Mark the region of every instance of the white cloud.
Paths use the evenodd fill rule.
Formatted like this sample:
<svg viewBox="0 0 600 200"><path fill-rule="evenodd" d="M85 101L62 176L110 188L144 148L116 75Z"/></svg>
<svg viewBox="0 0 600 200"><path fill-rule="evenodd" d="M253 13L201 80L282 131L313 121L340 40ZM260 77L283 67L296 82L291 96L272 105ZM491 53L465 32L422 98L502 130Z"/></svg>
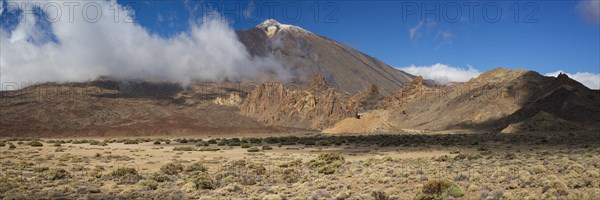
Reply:
<svg viewBox="0 0 600 200"><path fill-rule="evenodd" d="M449 31L442 31L437 34L440 35L441 35L443 40L444 40L444 42L448 43L452 43L452 42L456 35Z"/></svg>
<svg viewBox="0 0 600 200"><path fill-rule="evenodd" d="M573 79L581 83L587 87L591 89L600 89L600 74L591 73L587 72L576 72L575 74L567 73L561 70L554 72L546 73L545 76L552 76L556 77L560 73L568 74L566 75L570 77L569 78Z"/></svg>
<svg viewBox="0 0 600 200"><path fill-rule="evenodd" d="M430 79L442 84L447 84L453 82L465 82L474 77L478 76L481 73L477 70L468 65L468 69L453 67L443 64L438 63L430 66L411 66L400 68L399 69L411 74L416 75L422 76L426 79Z"/></svg>
<svg viewBox="0 0 600 200"><path fill-rule="evenodd" d="M179 82L185 85L195 80L206 81L226 81L257 80L276 74L278 80L285 80L289 74L287 70L271 56L265 57L252 57L241 42L237 38L235 31L218 17L201 24L192 23L188 31L166 38L151 34L143 27L136 23L124 23L125 19L131 17L132 13L122 6L109 7L117 3L113 1L94 1L101 6L102 16L98 22L90 23L84 20L81 7L89 1L79 2L81 6L75 9L73 24L69 20L65 13L60 21L51 24L51 30L58 42L49 42L42 44L33 44L31 40L46 37L40 27L35 25L34 17L29 16L26 21L20 22L14 31L0 29L0 52L1 78L3 82L21 83L82 81L90 80L105 75L121 79L143 79ZM119 12L119 23L115 22L114 12ZM63 5L63 1L57 0L56 5ZM62 11L67 11L69 7L61 7ZM56 9L49 9L48 12L57 12ZM56 16L55 13L49 13L49 16Z"/></svg>
<svg viewBox="0 0 600 200"><path fill-rule="evenodd" d="M456 36L455 34L450 31L446 30L447 31L439 31L437 35L436 34L436 38L441 37L443 40L443 42L437 45L435 49L436 51L440 49L442 46L446 45L450 45L452 44L454 39Z"/></svg>
<svg viewBox="0 0 600 200"><path fill-rule="evenodd" d="M597 24L595 25L600 25L600 0L583 0L578 3L576 7L580 15L592 23Z"/></svg>
<svg viewBox="0 0 600 200"><path fill-rule="evenodd" d="M409 29L409 39L412 41L416 40L418 38L419 34L419 29L423 26L424 22L423 21L419 21L416 25L415 27Z"/></svg>

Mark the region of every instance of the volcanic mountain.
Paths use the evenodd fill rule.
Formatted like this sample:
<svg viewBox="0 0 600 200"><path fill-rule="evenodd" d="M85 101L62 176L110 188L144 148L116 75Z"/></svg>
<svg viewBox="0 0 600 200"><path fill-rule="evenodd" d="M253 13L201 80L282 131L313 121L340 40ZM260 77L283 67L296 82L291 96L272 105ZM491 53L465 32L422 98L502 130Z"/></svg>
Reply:
<svg viewBox="0 0 600 200"><path fill-rule="evenodd" d="M328 83L340 91L355 94L365 89L371 84L377 85L383 94L388 94L396 91L410 82L414 76L391 67L377 59L325 37L315 34L297 26L282 24L270 18L255 27L248 30L237 31L238 38L247 48L251 55L256 56L273 55L295 75L295 83L305 84L309 82L307 78L314 74L322 75Z"/></svg>

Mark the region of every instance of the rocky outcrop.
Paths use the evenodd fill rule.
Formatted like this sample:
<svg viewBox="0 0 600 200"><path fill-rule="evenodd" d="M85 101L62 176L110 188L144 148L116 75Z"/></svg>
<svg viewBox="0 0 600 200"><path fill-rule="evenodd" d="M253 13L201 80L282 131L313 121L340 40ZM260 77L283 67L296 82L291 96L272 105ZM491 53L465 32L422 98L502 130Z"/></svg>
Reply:
<svg viewBox="0 0 600 200"><path fill-rule="evenodd" d="M229 97L227 98L217 97L212 101L217 105L234 106L238 106L241 104L242 100L242 98L236 93L230 93Z"/></svg>
<svg viewBox="0 0 600 200"><path fill-rule="evenodd" d="M381 109L391 109L398 108L407 103L421 97L421 96L427 89L426 82L422 76L418 76L413 79L409 85L390 95L382 99L379 103L378 107Z"/></svg>
<svg viewBox="0 0 600 200"><path fill-rule="evenodd" d="M355 115L356 111L354 106L349 104L347 100L347 96L336 91L332 88L321 90L314 90L311 88L296 88L286 89L284 84L273 82L258 85L244 100L240 106L242 114L250 116L267 124L291 127L313 129L322 129L329 126L343 118Z"/></svg>

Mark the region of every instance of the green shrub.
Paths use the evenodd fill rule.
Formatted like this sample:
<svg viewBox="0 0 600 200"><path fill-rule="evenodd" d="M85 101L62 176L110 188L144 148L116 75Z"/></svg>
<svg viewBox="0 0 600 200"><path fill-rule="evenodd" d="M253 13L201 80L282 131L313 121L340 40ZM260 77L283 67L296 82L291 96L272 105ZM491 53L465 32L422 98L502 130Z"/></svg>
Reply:
<svg viewBox="0 0 600 200"><path fill-rule="evenodd" d="M506 158L504 159L511 160L516 159L516 155L513 153L509 153L511 152L507 153L506 153L504 157Z"/></svg>
<svg viewBox="0 0 600 200"><path fill-rule="evenodd" d="M449 197L460 197L464 196L464 190L454 182L447 180L430 180L424 184L422 190L415 196L415 200L443 200Z"/></svg>
<svg viewBox="0 0 600 200"><path fill-rule="evenodd" d="M231 141L226 144L229 146L240 146L241 144L242 143L238 142Z"/></svg>
<svg viewBox="0 0 600 200"><path fill-rule="evenodd" d="M205 141L200 141L195 145L198 147L205 146L209 146L209 143Z"/></svg>
<svg viewBox="0 0 600 200"><path fill-rule="evenodd" d="M479 154L475 153L477 154L470 154L467 156L468 160L474 160L478 159L483 158L483 156Z"/></svg>
<svg viewBox="0 0 600 200"><path fill-rule="evenodd" d="M252 147L246 150L249 152L256 152L261 151L256 147Z"/></svg>
<svg viewBox="0 0 600 200"><path fill-rule="evenodd" d="M217 144L217 141L215 139L211 139L207 141L209 142L207 143L212 144Z"/></svg>
<svg viewBox="0 0 600 200"><path fill-rule="evenodd" d="M165 139L165 144L170 144L171 142L170 138L169 140L168 138L166 141Z"/></svg>
<svg viewBox="0 0 600 200"><path fill-rule="evenodd" d="M163 165L159 170L168 175L175 175L183 171L184 167L182 164L178 163L169 163L165 165Z"/></svg>
<svg viewBox="0 0 600 200"><path fill-rule="evenodd" d="M162 143L158 140L155 140L153 144L155 145L159 145Z"/></svg>
<svg viewBox="0 0 600 200"><path fill-rule="evenodd" d="M335 173L336 169L342 165L345 161L345 158L339 153L327 153L323 154L320 154L317 158L317 159L309 161L309 166L317 169L317 172L325 174L331 174Z"/></svg>
<svg viewBox="0 0 600 200"><path fill-rule="evenodd" d="M335 173L337 168L331 165L323 165L325 166L318 167L317 170L318 173L329 174L333 174Z"/></svg>
<svg viewBox="0 0 600 200"><path fill-rule="evenodd" d="M60 147L61 145L61 143L54 143L53 146L56 147Z"/></svg>
<svg viewBox="0 0 600 200"><path fill-rule="evenodd" d="M158 187L158 182L154 180L141 180L137 183L140 185L144 187L147 187L153 190L156 190Z"/></svg>
<svg viewBox="0 0 600 200"><path fill-rule="evenodd" d="M174 147L173 150L176 151L194 151L195 149L194 147L190 146L183 146L179 147Z"/></svg>
<svg viewBox="0 0 600 200"><path fill-rule="evenodd" d="M29 145L33 147L42 147L43 145L41 142L37 141L33 141L29 142Z"/></svg>
<svg viewBox="0 0 600 200"><path fill-rule="evenodd" d="M285 168L289 167L298 166L302 165L302 161L301 159L297 159L292 161L291 161L287 163L280 164L279 167Z"/></svg>
<svg viewBox="0 0 600 200"><path fill-rule="evenodd" d="M170 180L170 178L165 174L161 172L156 172L152 174L151 174L149 178L152 180L159 182L171 181Z"/></svg>
<svg viewBox="0 0 600 200"><path fill-rule="evenodd" d="M198 189L214 189L215 185L213 181L209 178L204 175L198 175L194 181Z"/></svg>
<svg viewBox="0 0 600 200"><path fill-rule="evenodd" d="M274 149L270 146L264 146L263 145L262 150L271 150Z"/></svg>
<svg viewBox="0 0 600 200"><path fill-rule="evenodd" d="M9 149L15 149L16 147L14 144L10 143L9 145Z"/></svg>
<svg viewBox="0 0 600 200"><path fill-rule="evenodd" d="M126 144L138 144L138 141L136 140L127 140L123 143Z"/></svg>
<svg viewBox="0 0 600 200"><path fill-rule="evenodd" d="M179 143L188 143L188 140L186 138L182 138L184 139L179 140Z"/></svg>
<svg viewBox="0 0 600 200"><path fill-rule="evenodd" d="M283 146L284 145L294 145L298 144L294 141L283 141L285 142L282 142L279 144Z"/></svg>
<svg viewBox="0 0 600 200"><path fill-rule="evenodd" d="M251 146L251 144L247 143L245 143L241 145L241 148L250 148Z"/></svg>
<svg viewBox="0 0 600 200"><path fill-rule="evenodd" d="M92 140L88 143L91 145L99 145L100 143L101 142L94 140Z"/></svg>
<svg viewBox="0 0 600 200"><path fill-rule="evenodd" d="M371 196L376 200L388 200L390 199L388 195L383 191L376 190L371 192Z"/></svg>
<svg viewBox="0 0 600 200"><path fill-rule="evenodd" d="M123 177L129 175L137 175L137 170L134 168L124 167L120 167L116 169L111 173L112 176Z"/></svg>
<svg viewBox="0 0 600 200"><path fill-rule="evenodd" d="M67 178L70 176L68 172L65 169L59 168L55 169L52 169L46 170L42 172L44 178L48 180L57 180Z"/></svg>
<svg viewBox="0 0 600 200"><path fill-rule="evenodd" d="M206 172L207 170L207 169L203 164L202 162L196 162L192 164L186 168L186 171L190 172L197 171Z"/></svg>
<svg viewBox="0 0 600 200"><path fill-rule="evenodd" d="M49 170L49 167L36 167L32 170L34 170L34 172L41 173Z"/></svg>
<svg viewBox="0 0 600 200"><path fill-rule="evenodd" d="M207 146L209 147L197 147L196 150L199 151L219 151L220 149L221 148L213 147Z"/></svg>
<svg viewBox="0 0 600 200"><path fill-rule="evenodd" d="M315 144L318 146L328 146L331 144L329 142L325 140L320 140L322 141L319 141Z"/></svg>

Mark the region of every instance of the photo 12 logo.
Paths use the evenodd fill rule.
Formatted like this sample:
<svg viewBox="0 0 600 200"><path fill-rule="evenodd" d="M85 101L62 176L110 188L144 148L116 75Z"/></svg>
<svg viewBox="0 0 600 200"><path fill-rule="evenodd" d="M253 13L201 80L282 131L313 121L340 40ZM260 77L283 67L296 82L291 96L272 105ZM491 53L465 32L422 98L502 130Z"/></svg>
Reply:
<svg viewBox="0 0 600 200"><path fill-rule="evenodd" d="M491 23L495 23L507 17L512 17L513 22L518 23L538 23L539 5L535 2L530 2L516 1L512 2L506 1L497 2L491 1L490 2L468 1L463 2L459 1L434 2L424 1L422 2L410 1L401 3L402 22L405 23L412 19L425 20L436 22L456 23L462 21L474 22L481 20Z"/></svg>
<svg viewBox="0 0 600 200"><path fill-rule="evenodd" d="M294 23L303 20L311 20L316 23L339 23L337 16L340 10L340 6L336 2L306 1L264 1L260 2L248 1L246 4L238 1L225 1L217 3L202 2L196 7L200 7L204 13L203 22L207 21L213 17L221 17L225 20L236 22L244 21L250 23L256 23L261 21L266 18L271 19L277 18L286 23ZM214 16L218 13L220 15Z"/></svg>
<svg viewBox="0 0 600 200"><path fill-rule="evenodd" d="M192 19L201 19L201 23L216 17L220 18L224 21L236 23L241 21L251 23L259 22L267 18L277 18L286 23L292 23L304 20L310 20L316 23L339 23L338 15L341 7L335 2L309 1L289 1L285 2L277 1L264 1L258 2L250 1L246 2L234 1L211 2L197 1L181 1ZM107 17L114 19L114 23L134 23L136 11L143 11L139 9L145 9L151 4L156 4L161 7L168 2L160 1L150 1L150 4L140 1L121 2L104 0L72 1L35 1L23 0L21 1L10 1L3 4L3 12L5 11L18 14L21 22L29 20L44 20L51 23L56 23L62 20L68 20L68 22L73 23L81 18L86 22L91 23L96 23Z"/></svg>
<svg viewBox="0 0 600 200"><path fill-rule="evenodd" d="M134 14L137 7L135 2L118 3L115 1L107 1L101 0L99 1L61 1L57 2L41 1L14 1L6 2L3 12L14 13L18 15L20 22L25 22L29 20L33 20L38 21L42 20L51 23L57 23L67 19L69 23L73 23L81 19L88 23L94 23L99 22L103 17L113 18L115 23L134 23Z"/></svg>

